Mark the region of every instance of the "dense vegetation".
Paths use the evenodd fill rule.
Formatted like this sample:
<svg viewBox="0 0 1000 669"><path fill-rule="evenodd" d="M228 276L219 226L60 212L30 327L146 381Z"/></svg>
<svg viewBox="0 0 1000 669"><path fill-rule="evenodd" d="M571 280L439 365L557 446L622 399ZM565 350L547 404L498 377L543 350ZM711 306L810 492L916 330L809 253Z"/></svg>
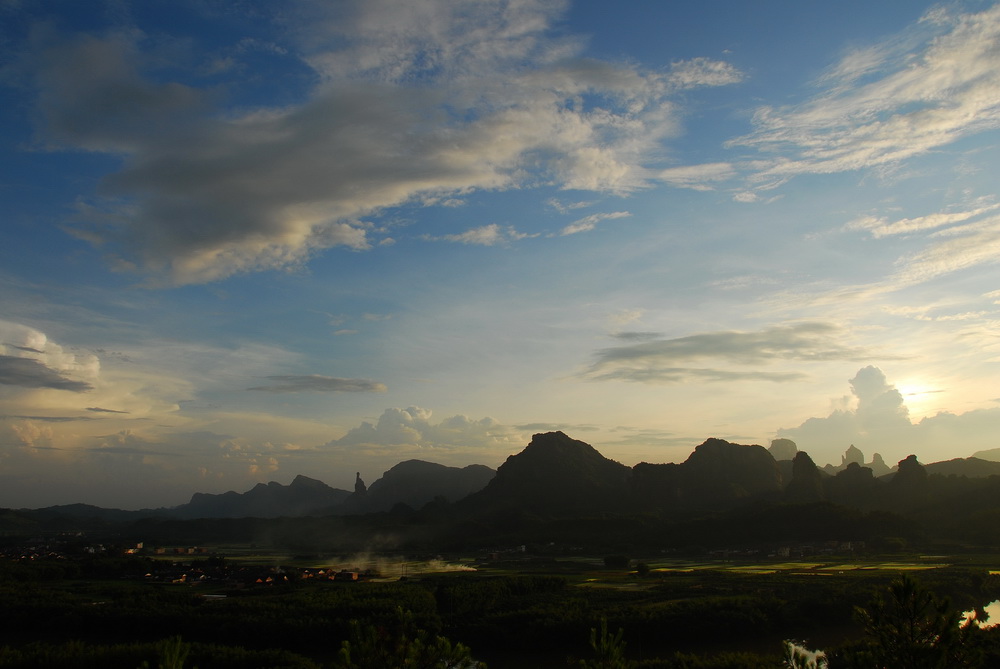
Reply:
<svg viewBox="0 0 1000 669"><path fill-rule="evenodd" d="M93 558L78 560L60 558L0 561L0 605L6 616L0 632L0 667L167 667L164 657L180 655L186 667L331 667L337 669L392 666L473 667L475 657L495 669L564 666L710 669L782 666L786 639L808 640L807 646L824 649L833 667L881 666L878 654L890 650L897 659L906 655L896 626L906 615L925 636L911 638L912 663L891 665L919 667L1000 666L1000 630L958 627L959 614L1000 597L1000 578L975 563L923 571L918 582L885 570L739 572L728 568L675 571L606 567L603 561L527 560L488 572L442 574L394 582L338 582L299 579L293 570L271 569L294 577L256 586L228 583L191 585L153 582L145 575L152 562L145 558ZM601 575L602 584L591 583L594 572ZM609 556L611 566L622 556Z"/></svg>

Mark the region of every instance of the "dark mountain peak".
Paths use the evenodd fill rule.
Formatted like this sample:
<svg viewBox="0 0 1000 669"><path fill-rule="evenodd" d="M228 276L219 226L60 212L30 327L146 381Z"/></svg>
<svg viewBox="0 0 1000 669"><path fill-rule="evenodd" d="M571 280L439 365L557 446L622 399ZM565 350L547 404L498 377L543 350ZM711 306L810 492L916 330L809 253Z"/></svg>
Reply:
<svg viewBox="0 0 1000 669"><path fill-rule="evenodd" d="M531 442L519 453L508 457L484 490L474 496L474 504L494 504L523 506L559 513L567 510L598 509L612 510L621 506L627 493L626 483L631 469L617 462L606 458L590 445L557 431L533 435Z"/></svg>
<svg viewBox="0 0 1000 669"><path fill-rule="evenodd" d="M834 503L849 506L857 506L869 503L879 484L872 469L857 462L851 462L841 471L826 481L826 488L829 500Z"/></svg>
<svg viewBox="0 0 1000 669"><path fill-rule="evenodd" d="M307 515L323 511L338 504L349 494L345 491L332 488L320 481L299 475L287 486L277 482L259 483L243 494L230 491L221 494L195 493L188 504L179 506L172 510L172 514L185 518L212 517L224 518L241 517L270 517Z"/></svg>
<svg viewBox="0 0 1000 669"><path fill-rule="evenodd" d="M717 497L720 501L780 492L782 485L781 473L777 463L769 452L761 445L744 445L732 443L721 439L712 438L699 445L683 465L686 475L699 482L705 494Z"/></svg>
<svg viewBox="0 0 1000 669"><path fill-rule="evenodd" d="M927 473L948 476L964 476L970 478L984 478L994 475L1000 475L1000 463L975 457L959 458L929 464L925 466Z"/></svg>
<svg viewBox="0 0 1000 669"><path fill-rule="evenodd" d="M819 471L811 457L804 451L799 451L793 459L793 474L807 475L811 476L815 474L818 475Z"/></svg>
<svg viewBox="0 0 1000 669"><path fill-rule="evenodd" d="M744 445L732 443L718 438L710 438L697 447L684 463L687 468L693 470L705 468L709 469L728 468L738 464L761 463L767 463L768 467L774 465L775 461L771 454L764 448L758 445Z"/></svg>
<svg viewBox="0 0 1000 669"><path fill-rule="evenodd" d="M307 477L303 475L298 474L289 485L289 488L300 490L319 490L329 488L329 486L321 481Z"/></svg>
<svg viewBox="0 0 1000 669"><path fill-rule="evenodd" d="M397 464L388 470L368 488L366 498L361 508L367 511L381 511L388 510L399 504L418 509L436 498L454 502L482 489L495 476L495 471L483 465L472 465L460 468L415 459L411 459Z"/></svg>
<svg viewBox="0 0 1000 669"><path fill-rule="evenodd" d="M605 457L592 446L582 441L572 439L561 431L534 434L531 441L520 453L510 456L497 471L497 476L509 477L515 474L525 480L532 480L542 483L556 483L578 475L594 483L625 480L629 469L623 465Z"/></svg>
<svg viewBox="0 0 1000 669"><path fill-rule="evenodd" d="M360 473L361 472L357 472L356 477L355 487L354 494L358 496L362 496L366 494L367 490L367 487L361 478Z"/></svg>
<svg viewBox="0 0 1000 669"><path fill-rule="evenodd" d="M800 450L795 456L792 462L792 478L785 490L786 500L798 503L805 503L822 501L825 497L821 472L807 453Z"/></svg>
<svg viewBox="0 0 1000 669"><path fill-rule="evenodd" d="M715 509L727 508L750 498L776 497L781 494L783 477L778 463L767 449L758 445L740 445L716 438L710 438L696 448L682 464L637 464L632 471L632 487L638 499L651 507L671 510L696 508Z"/></svg>
<svg viewBox="0 0 1000 669"><path fill-rule="evenodd" d="M918 461L917 456L911 454L899 462L897 471L890 482L895 486L921 486L926 485L928 475L924 466Z"/></svg>
<svg viewBox="0 0 1000 669"><path fill-rule="evenodd" d="M404 476L415 475L440 472L451 468L441 464L415 459L411 459L400 462L384 472L380 480L384 480Z"/></svg>
<svg viewBox="0 0 1000 669"><path fill-rule="evenodd" d="M572 438L560 431L533 434L532 439L526 447L519 455L530 454L534 457L577 457L605 459L594 447L584 442Z"/></svg>

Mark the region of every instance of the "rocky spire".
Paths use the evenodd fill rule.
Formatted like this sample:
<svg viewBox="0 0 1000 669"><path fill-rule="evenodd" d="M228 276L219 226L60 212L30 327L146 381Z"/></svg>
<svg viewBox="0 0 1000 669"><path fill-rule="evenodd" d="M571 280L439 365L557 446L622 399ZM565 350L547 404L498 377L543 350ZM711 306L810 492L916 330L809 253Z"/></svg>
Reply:
<svg viewBox="0 0 1000 669"><path fill-rule="evenodd" d="M796 443L790 439L784 438L778 438L771 441L768 451L776 461L793 460L798 450Z"/></svg>
<svg viewBox="0 0 1000 669"><path fill-rule="evenodd" d="M854 445L852 443L850 446L842 457L841 469L845 468L852 463L856 463L860 465L864 464L864 453Z"/></svg>

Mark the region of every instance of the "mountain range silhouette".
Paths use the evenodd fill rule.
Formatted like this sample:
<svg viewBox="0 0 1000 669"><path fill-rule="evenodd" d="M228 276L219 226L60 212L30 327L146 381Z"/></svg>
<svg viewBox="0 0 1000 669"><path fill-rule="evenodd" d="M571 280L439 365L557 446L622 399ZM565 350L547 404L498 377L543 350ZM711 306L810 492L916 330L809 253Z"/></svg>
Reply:
<svg viewBox="0 0 1000 669"><path fill-rule="evenodd" d="M529 444L495 470L479 464L460 468L416 460L400 462L367 487L359 474L354 492L333 488L320 481L299 474L290 484L262 483L245 492L195 493L187 504L171 508L126 511L75 504L32 510L0 510L0 530L11 532L27 528L106 527L112 524L141 523L180 532L178 523L217 519L369 518L354 527L394 526L402 535L457 542L463 539L553 534L553 523L604 523L609 533L648 532L651 524L727 523L751 514L756 523L772 522L777 513L791 529L790 513L803 528L809 524L799 516L818 513L831 528L885 520L885 513L896 514L892 531L903 532L913 522L937 522L945 533L1000 517L1000 463L973 457L923 465L914 454L901 461L893 471L877 475L853 445L845 454L841 467L819 468L810 457L787 440L776 440L771 449L712 438L697 446L685 462L664 464L640 463L630 467L605 457L591 445L558 432L534 434ZM725 531L738 535L748 529L738 525Z"/></svg>

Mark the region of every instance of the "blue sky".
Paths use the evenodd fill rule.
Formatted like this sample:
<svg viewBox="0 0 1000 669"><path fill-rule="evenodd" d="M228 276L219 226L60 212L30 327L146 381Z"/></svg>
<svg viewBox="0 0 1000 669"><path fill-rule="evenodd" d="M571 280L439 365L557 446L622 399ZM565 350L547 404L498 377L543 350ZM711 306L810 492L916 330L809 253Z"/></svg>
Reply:
<svg viewBox="0 0 1000 669"><path fill-rule="evenodd" d="M305 474L348 489L357 470L370 482L401 459L497 466L540 431L560 429L626 464L681 461L708 436L766 445L776 436L792 438L819 463L836 462L851 443L892 463L914 453L927 463L998 447L999 274L1000 6L988 2L694 3L511 1L222 2L209 0L66 2L0 1L0 347L0 506L31 507L78 501L127 508L180 504L196 491L219 492Z"/></svg>

